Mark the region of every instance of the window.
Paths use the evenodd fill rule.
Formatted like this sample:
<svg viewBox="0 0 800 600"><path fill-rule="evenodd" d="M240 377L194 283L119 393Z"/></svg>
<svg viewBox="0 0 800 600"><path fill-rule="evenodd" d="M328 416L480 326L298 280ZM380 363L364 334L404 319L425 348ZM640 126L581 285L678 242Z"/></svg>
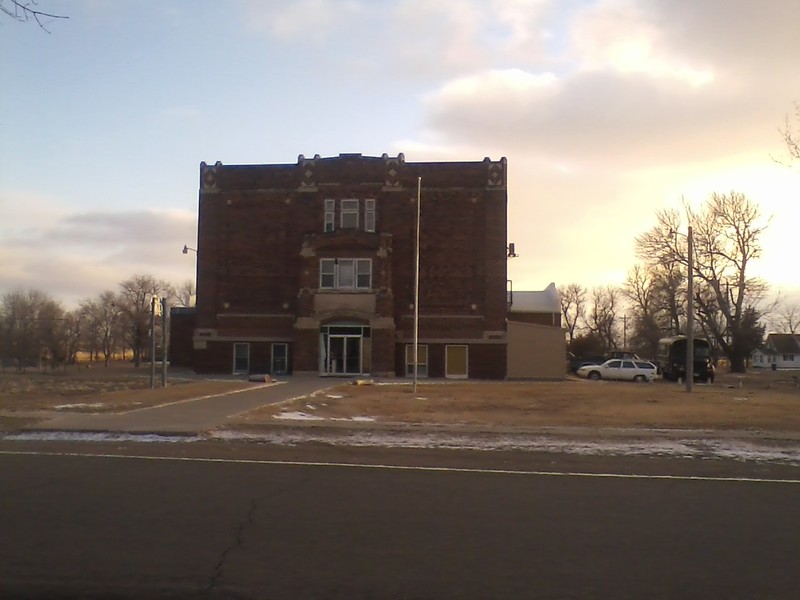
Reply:
<svg viewBox="0 0 800 600"><path fill-rule="evenodd" d="M350 259L338 260L338 274L336 287L341 288L350 288L354 287L355 277L355 261Z"/></svg>
<svg viewBox="0 0 800 600"><path fill-rule="evenodd" d="M330 232L334 231L335 227L335 199L325 199L324 224L324 232Z"/></svg>
<svg viewBox="0 0 800 600"><path fill-rule="evenodd" d="M320 259L320 289L368 289L372 288L371 275L371 259Z"/></svg>
<svg viewBox="0 0 800 600"><path fill-rule="evenodd" d="M340 225L342 229L358 229L359 223L359 201L356 199L349 199L347 200L341 200L340 221Z"/></svg>
<svg viewBox="0 0 800 600"><path fill-rule="evenodd" d="M331 259L324 259L320 261L320 287L330 289L336 287L336 277L335 273L336 269L335 260Z"/></svg>
<svg viewBox="0 0 800 600"><path fill-rule="evenodd" d="M249 343L234 343L233 354L233 374L244 374L249 373L250 347Z"/></svg>
<svg viewBox="0 0 800 600"><path fill-rule="evenodd" d="M794 362L794 355L792 354L784 354L783 357L783 361L786 362Z"/></svg>
<svg viewBox="0 0 800 600"><path fill-rule="evenodd" d="M417 373L418 377L428 377L428 345L417 345ZM414 376L414 345L406 345L406 376Z"/></svg>
<svg viewBox="0 0 800 600"><path fill-rule="evenodd" d="M372 287L371 282L371 260L356 260L356 267L357 271L356 276L356 287L360 289L369 289Z"/></svg>
<svg viewBox="0 0 800 600"><path fill-rule="evenodd" d="M364 230L368 232L375 232L376 224L375 199L365 199Z"/></svg>

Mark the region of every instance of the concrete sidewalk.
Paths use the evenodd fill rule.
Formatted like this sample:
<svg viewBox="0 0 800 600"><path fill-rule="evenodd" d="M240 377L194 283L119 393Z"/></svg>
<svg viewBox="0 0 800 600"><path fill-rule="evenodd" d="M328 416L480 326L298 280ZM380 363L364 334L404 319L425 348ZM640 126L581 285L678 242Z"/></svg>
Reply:
<svg viewBox="0 0 800 600"><path fill-rule="evenodd" d="M340 384L342 380L331 380L314 376L294 376L253 389L191 400L185 400L167 405L146 408L115 414L65 414L40 423L26 429L40 431L106 432L177 434L199 433L222 426L229 417L263 406L305 395Z"/></svg>

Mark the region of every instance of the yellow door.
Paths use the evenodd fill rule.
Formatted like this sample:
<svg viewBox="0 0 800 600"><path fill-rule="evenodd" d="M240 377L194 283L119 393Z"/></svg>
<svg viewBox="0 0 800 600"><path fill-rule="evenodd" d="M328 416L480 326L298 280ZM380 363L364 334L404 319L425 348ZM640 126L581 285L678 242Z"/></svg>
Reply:
<svg viewBox="0 0 800 600"><path fill-rule="evenodd" d="M448 378L468 378L468 347L465 345L448 345L446 348L446 359L445 376Z"/></svg>

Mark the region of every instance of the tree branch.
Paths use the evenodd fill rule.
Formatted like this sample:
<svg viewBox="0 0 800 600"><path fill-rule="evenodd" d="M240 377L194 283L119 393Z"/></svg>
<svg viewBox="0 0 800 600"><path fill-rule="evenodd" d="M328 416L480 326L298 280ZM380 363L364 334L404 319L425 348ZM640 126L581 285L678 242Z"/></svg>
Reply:
<svg viewBox="0 0 800 600"><path fill-rule="evenodd" d="M63 15L58 15L42 11L35 8L37 4L35 0L21 1L23 0L0 0L0 12L4 13L8 16L20 22L26 22L30 20L35 20L38 26L47 33L50 33L46 26L46 22L42 19L67 19L70 17ZM12 6L7 6L8 2Z"/></svg>

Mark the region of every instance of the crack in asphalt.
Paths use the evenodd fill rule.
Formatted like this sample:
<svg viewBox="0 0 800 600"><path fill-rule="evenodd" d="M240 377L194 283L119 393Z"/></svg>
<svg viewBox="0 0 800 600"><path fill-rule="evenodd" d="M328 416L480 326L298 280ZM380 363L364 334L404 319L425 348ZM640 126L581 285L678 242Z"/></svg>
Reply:
<svg viewBox="0 0 800 600"><path fill-rule="evenodd" d="M234 540L228 547L224 549L217 564L214 569L214 573L206 589L209 592L214 590L222 576L225 564L229 554L242 545L243 537L244 532L247 526L253 522L254 515L258 507L256 499L252 497L249 508L244 518L239 524L235 533Z"/></svg>

